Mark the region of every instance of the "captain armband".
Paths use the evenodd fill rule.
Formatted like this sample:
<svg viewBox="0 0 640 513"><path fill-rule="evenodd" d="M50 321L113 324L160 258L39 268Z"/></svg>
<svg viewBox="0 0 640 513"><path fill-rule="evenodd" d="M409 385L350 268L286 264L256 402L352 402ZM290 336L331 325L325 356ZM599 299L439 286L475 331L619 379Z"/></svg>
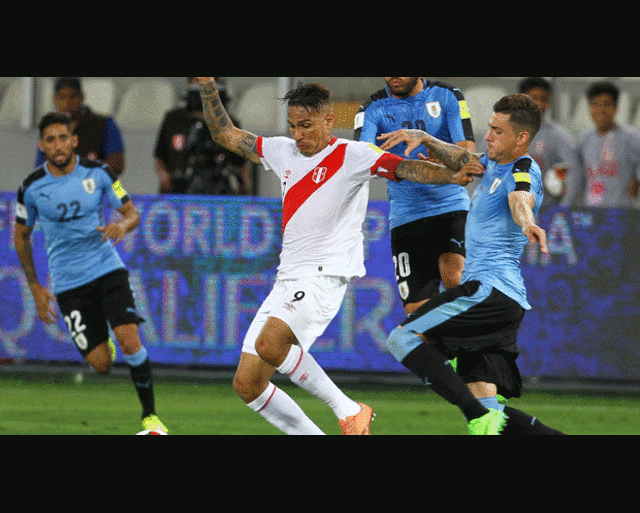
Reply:
<svg viewBox="0 0 640 513"><path fill-rule="evenodd" d="M513 174L515 182L515 191L525 191L529 192L531 188L531 177L529 171L531 164L531 159L526 158L520 160L515 163L513 170Z"/></svg>

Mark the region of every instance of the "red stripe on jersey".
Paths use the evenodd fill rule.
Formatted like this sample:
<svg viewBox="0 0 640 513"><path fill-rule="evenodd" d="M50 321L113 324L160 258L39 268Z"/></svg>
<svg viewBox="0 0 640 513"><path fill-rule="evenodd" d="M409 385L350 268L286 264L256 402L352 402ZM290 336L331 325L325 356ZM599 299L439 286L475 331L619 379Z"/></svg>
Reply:
<svg viewBox="0 0 640 513"><path fill-rule="evenodd" d="M402 179L400 179L395 176L395 172L399 164L405 159L394 154L385 152L376 162L371 169L371 174L380 176L399 183Z"/></svg>
<svg viewBox="0 0 640 513"><path fill-rule="evenodd" d="M298 182L290 188L285 196L283 204L283 213L282 230L284 231L288 222L295 213L306 200L332 177L343 166L347 144L341 144L319 164Z"/></svg>
<svg viewBox="0 0 640 513"><path fill-rule="evenodd" d="M257 141L257 152L259 157L262 158L263 158L263 138L262 136L258 136Z"/></svg>

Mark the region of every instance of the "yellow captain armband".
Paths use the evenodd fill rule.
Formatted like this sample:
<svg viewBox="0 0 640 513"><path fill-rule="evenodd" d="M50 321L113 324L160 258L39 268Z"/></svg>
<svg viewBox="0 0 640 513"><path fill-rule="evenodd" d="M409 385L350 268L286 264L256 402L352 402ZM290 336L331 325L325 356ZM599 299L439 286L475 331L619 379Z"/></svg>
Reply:
<svg viewBox="0 0 640 513"><path fill-rule="evenodd" d="M520 182L525 183L531 183L531 178L529 172L514 172L513 175L516 183Z"/></svg>
<svg viewBox="0 0 640 513"><path fill-rule="evenodd" d="M463 119L469 119L470 117L470 111L467 103L466 100L462 100L457 103L459 103L460 113L460 118Z"/></svg>
<svg viewBox="0 0 640 513"><path fill-rule="evenodd" d="M124 189L121 184L119 180L117 180L112 184L112 188L117 198L121 199L128 194L126 192Z"/></svg>

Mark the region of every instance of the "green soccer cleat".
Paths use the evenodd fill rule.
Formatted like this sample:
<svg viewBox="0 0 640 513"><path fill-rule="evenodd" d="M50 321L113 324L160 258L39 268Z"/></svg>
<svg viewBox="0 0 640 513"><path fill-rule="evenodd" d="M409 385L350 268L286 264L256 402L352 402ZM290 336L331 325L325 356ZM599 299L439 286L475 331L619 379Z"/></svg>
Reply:
<svg viewBox="0 0 640 513"><path fill-rule="evenodd" d="M473 420L468 423L469 433L472 435L499 435L506 424L507 416L501 411L489 408L489 412L481 417Z"/></svg>
<svg viewBox="0 0 640 513"><path fill-rule="evenodd" d="M170 432L168 430L160 420L157 416L152 414L142 419L142 425L144 430L158 430L166 433Z"/></svg>

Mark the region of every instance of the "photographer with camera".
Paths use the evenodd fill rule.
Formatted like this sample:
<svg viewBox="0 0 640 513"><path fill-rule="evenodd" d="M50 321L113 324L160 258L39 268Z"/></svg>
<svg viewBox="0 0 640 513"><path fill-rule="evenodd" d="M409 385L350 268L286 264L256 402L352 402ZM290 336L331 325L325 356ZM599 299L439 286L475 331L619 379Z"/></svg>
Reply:
<svg viewBox="0 0 640 513"><path fill-rule="evenodd" d="M245 159L233 154L212 141L202 115L202 106L198 86L193 77L189 77L186 99L186 105L169 111L165 116L156 144L154 153L156 172L160 181L159 193L228 195L253 194L253 181ZM225 106L229 101L229 97L223 85L221 96ZM239 122L234 119L237 127Z"/></svg>

